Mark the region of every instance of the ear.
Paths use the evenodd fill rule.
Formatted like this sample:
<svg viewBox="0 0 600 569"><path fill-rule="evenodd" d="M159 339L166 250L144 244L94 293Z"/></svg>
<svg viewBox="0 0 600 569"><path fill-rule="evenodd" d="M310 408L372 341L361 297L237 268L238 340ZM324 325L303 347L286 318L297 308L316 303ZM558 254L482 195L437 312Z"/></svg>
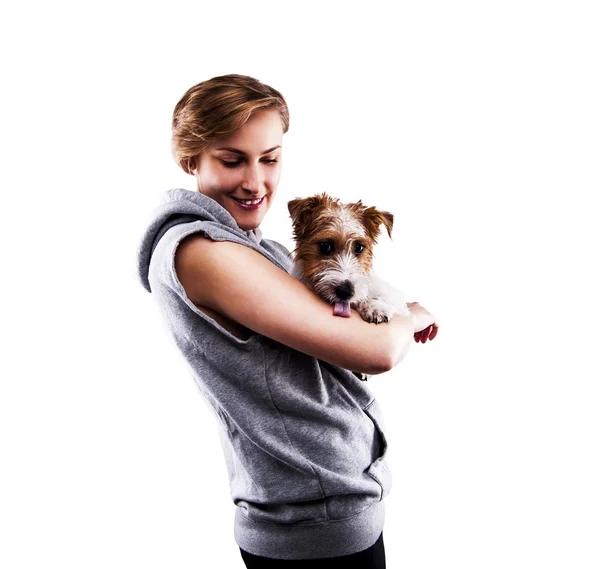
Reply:
<svg viewBox="0 0 600 569"><path fill-rule="evenodd" d="M392 231L394 215L386 211L382 211L378 210L374 207L369 207L364 209L362 216L363 222L368 232L375 241L380 232L380 225L383 224L391 240L392 236Z"/></svg>
<svg viewBox="0 0 600 569"><path fill-rule="evenodd" d="M185 168L184 168L187 173L191 175L195 175L196 165L196 161L195 157L190 158L186 159L185 164Z"/></svg>
<svg viewBox="0 0 600 569"><path fill-rule="evenodd" d="M307 221L314 213L316 209L325 204L330 198L324 193L310 197L294 199L288 202L288 210L292 219L295 234L299 236L302 232L302 228L306 225Z"/></svg>

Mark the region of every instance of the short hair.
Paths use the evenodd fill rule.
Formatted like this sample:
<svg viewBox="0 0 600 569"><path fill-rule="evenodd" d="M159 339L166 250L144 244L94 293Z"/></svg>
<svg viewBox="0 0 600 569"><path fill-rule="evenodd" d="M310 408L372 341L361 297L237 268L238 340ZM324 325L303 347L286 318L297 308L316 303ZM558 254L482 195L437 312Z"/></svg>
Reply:
<svg viewBox="0 0 600 569"><path fill-rule="evenodd" d="M215 139L231 132L244 125L254 112L261 110L277 110L280 114L284 134L289 129L289 112L286 102L280 92L252 77L235 74L213 77L190 88L183 96L175 107L172 120L172 154L177 163L187 174L192 174L194 159Z"/></svg>

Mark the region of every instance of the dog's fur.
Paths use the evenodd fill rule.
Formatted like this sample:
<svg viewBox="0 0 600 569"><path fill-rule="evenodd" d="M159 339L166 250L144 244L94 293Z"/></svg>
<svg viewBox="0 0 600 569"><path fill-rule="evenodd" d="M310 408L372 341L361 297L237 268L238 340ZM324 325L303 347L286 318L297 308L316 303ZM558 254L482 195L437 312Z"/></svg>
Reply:
<svg viewBox="0 0 600 569"><path fill-rule="evenodd" d="M377 323L387 322L394 313L409 313L403 294L377 276L372 270L373 252L382 223L391 239L393 220L393 214L364 206L361 201L344 204L324 193L310 197L294 199L288 202L288 210L293 222L293 234L296 245L294 252L294 262L291 274L312 289L329 304L345 302L357 311L365 321Z"/></svg>

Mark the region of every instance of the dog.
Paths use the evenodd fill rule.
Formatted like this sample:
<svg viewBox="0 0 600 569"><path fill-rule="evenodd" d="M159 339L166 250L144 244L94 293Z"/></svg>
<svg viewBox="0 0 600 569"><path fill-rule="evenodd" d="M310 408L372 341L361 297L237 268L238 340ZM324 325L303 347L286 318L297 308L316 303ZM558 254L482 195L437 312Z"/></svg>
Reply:
<svg viewBox="0 0 600 569"><path fill-rule="evenodd" d="M288 210L293 222L293 237L296 247L293 253L293 264L290 274L302 282L333 307L333 315L347 318L351 316L350 308L354 308L365 321L376 324L389 321L395 313L409 314L403 293L376 275L372 269L374 250L382 223L391 239L394 216L390 213L362 205L362 201L345 204L323 192L311 197L294 199L288 202Z"/></svg>

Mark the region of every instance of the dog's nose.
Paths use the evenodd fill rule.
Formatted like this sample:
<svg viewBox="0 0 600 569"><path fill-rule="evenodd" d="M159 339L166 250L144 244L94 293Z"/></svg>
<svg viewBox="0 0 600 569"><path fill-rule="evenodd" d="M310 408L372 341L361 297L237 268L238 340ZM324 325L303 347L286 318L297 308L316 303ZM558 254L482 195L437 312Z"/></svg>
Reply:
<svg viewBox="0 0 600 569"><path fill-rule="evenodd" d="M340 300L346 300L351 297L354 293L354 285L349 280L345 280L342 284L338 285L335 289L336 294Z"/></svg>

